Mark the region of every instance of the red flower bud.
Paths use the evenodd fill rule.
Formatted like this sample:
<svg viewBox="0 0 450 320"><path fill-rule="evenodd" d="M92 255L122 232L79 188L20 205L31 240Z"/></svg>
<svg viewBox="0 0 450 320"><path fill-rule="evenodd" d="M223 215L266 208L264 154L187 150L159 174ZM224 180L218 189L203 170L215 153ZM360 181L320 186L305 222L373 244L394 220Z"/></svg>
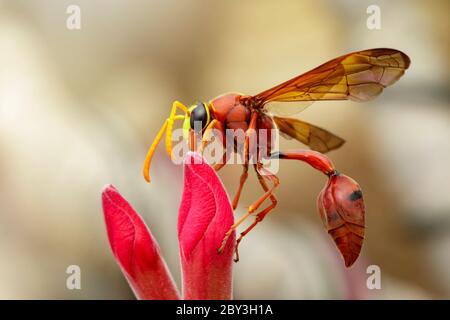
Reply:
<svg viewBox="0 0 450 320"><path fill-rule="evenodd" d="M221 182L213 168L207 164L200 154L191 152L186 155L184 166L184 186L178 221L178 234L180 247L183 287L183 298L188 300L193 299L232 299L232 263L235 241L235 232L231 235L223 252L219 255L217 250L220 246L225 235L232 225L234 220L233 213L230 202Z"/></svg>
<svg viewBox="0 0 450 320"><path fill-rule="evenodd" d="M218 254L217 250L220 246L225 235L232 225L234 220L233 213L227 194L213 168L208 165L199 153L188 153L184 163L185 173L183 196L179 212L178 231L180 250L184 299L232 299L232 263L235 240L235 232L232 233L222 254ZM159 246L142 219L138 214L113 186L107 186L102 193L102 201L109 242L114 255L137 298L142 299L180 299L169 271L160 253Z"/></svg>
<svg viewBox="0 0 450 320"><path fill-rule="evenodd" d="M365 212L362 192L358 183L349 177L341 174L336 173L331 175L326 186L319 195L317 201L317 205L324 225L327 231L333 239L344 259L346 267L350 267L359 256L364 238L365 224L364 216Z"/></svg>
<svg viewBox="0 0 450 320"><path fill-rule="evenodd" d="M171 275L160 253L159 246L142 219L131 206L120 194L113 186L109 185L104 190L102 194L102 201L109 242L114 255L131 287L138 299L180 299Z"/></svg>

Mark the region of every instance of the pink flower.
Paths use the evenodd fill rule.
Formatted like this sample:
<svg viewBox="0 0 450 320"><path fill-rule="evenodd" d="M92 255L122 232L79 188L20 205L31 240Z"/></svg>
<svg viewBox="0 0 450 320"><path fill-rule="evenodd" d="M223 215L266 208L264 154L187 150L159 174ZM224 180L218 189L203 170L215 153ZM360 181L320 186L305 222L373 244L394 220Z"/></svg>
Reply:
<svg viewBox="0 0 450 320"><path fill-rule="evenodd" d="M188 153L185 159L184 168L184 187L181 205L179 210L178 227L178 233L182 271L182 291L184 299L232 299L232 264L235 233L228 240L225 250L219 255L217 251L225 234L233 223L233 212L225 190L213 169L196 153ZM132 289L138 299L181 299L171 275L161 254L157 243L142 219L130 205L113 186L107 186L102 193L103 207L108 236L112 251Z"/></svg>

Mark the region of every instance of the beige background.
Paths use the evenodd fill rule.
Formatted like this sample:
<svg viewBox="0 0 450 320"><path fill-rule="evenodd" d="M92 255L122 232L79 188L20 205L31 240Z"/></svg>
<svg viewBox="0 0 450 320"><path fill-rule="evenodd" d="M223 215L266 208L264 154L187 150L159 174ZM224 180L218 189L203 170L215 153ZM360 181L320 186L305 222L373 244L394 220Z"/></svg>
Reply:
<svg viewBox="0 0 450 320"><path fill-rule="evenodd" d="M33 1L0 1L0 298L112 299L134 298L109 250L100 204L102 186L112 182L143 216L157 239L178 283L180 279L176 233L176 220L182 181L182 168L171 163L160 147L153 163L153 184L147 185L141 175L141 165L148 147L175 99L189 104L196 100L207 100L224 92L235 91L254 94L308 70L330 59L351 51L376 47L391 47L402 50L410 56L412 64L405 77L376 100L365 104L351 102L317 103L302 113L302 117L347 139L345 146L329 154L337 167L357 180L364 190L367 209L367 234L361 257L352 269L346 270L328 235L324 232L315 207L315 199L325 182L324 177L300 162L282 162L279 174L282 184L278 191L279 207L242 243L240 261L235 267L235 297L240 299L367 298L450 298L450 225L449 168L450 158L449 63L449 1L443 1L137 1ZM78 264L82 271L82 291L66 290L66 266ZM382 290L368 291L365 286L367 265L380 265L382 274ZM71 31L66 28L66 8L70 3L81 6L82 30ZM373 3L381 7L381 30L368 30L366 8ZM255 176L251 175L238 214L261 193ZM223 170L221 176L231 195L237 186L240 167L232 166ZM296 142L284 141L281 148L301 147Z"/></svg>

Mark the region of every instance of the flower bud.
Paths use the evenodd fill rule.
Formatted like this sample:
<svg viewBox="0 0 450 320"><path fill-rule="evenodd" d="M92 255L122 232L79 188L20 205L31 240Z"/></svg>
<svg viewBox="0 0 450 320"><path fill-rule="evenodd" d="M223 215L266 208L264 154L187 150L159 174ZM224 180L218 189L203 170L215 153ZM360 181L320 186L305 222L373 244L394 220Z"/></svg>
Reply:
<svg viewBox="0 0 450 320"><path fill-rule="evenodd" d="M229 238L223 252L219 255L217 250L221 245L225 235L234 223L233 211L226 192L214 169L206 163L200 154L190 151L186 156L184 162L184 185L181 205L179 210L178 231L182 271L183 291L183 300L200 299L228 300L232 298L232 262L235 243L235 231Z"/></svg>
<svg viewBox="0 0 450 320"><path fill-rule="evenodd" d="M159 246L140 216L122 196L117 189L110 185L105 187L102 194L102 201L105 221L109 241L112 251L130 286L138 299L162 300L169 299L180 299L172 277L162 256L161 257Z"/></svg>

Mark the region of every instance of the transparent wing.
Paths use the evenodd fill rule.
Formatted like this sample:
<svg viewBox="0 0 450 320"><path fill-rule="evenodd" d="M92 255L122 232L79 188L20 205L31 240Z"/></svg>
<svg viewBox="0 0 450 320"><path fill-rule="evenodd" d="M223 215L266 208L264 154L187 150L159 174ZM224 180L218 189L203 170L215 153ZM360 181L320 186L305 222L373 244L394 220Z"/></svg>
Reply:
<svg viewBox="0 0 450 320"><path fill-rule="evenodd" d="M296 107L296 103L287 104L286 107L271 107L269 102L306 102L310 104L315 101L324 100L342 100L365 101L372 99L381 93L384 88L396 82L410 65L410 58L402 52L392 49L372 49L348 54L332 60L306 73L285 82L248 99L253 100L253 105L264 106L271 114L287 114L289 106L295 110L291 114L304 110L307 104Z"/></svg>
<svg viewBox="0 0 450 320"><path fill-rule="evenodd" d="M324 153L338 148L344 144L345 140L333 134L326 130L298 119L290 118L286 118L274 116L273 118L281 134L295 139L310 147L313 150Z"/></svg>
<svg viewBox="0 0 450 320"><path fill-rule="evenodd" d="M315 102L313 101L298 101L300 102L293 103L275 102L271 102L265 106L265 108L268 112L270 115L289 116L293 116L301 112Z"/></svg>

